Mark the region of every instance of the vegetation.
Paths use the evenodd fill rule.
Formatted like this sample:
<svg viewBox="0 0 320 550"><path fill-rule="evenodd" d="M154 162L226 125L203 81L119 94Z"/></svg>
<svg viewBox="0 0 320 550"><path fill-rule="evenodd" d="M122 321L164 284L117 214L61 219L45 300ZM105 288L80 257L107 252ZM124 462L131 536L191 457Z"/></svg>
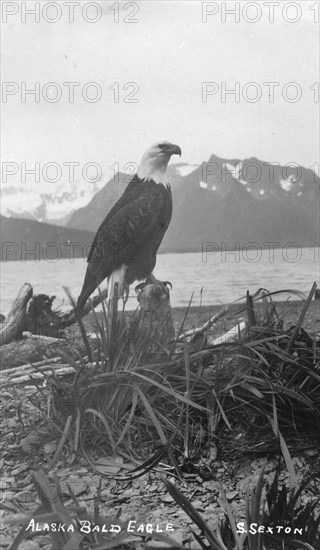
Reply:
<svg viewBox="0 0 320 550"><path fill-rule="evenodd" d="M215 343L210 322L186 332L187 311L175 339L167 344L159 343L159 326L151 324L140 332L137 317L114 313L111 324L105 310L99 320L95 313L96 339L88 338L82 319L78 319L87 354L77 361L61 350L62 359L76 372L60 378L46 374L51 393L50 415L47 408L47 395L39 385L38 399L32 398L32 404L37 406L50 433L59 443L48 469L52 469L63 455L74 461L77 455L85 457L94 472L121 480L132 480L147 473L166 460L178 479L193 468L197 468L201 479L212 479L212 459L202 461L200 469L198 458L216 448L223 457L231 453L234 457L245 454L256 456L282 455L290 476L291 488L279 483L279 471L271 484L264 489L264 470L261 471L255 490L247 493L246 524L290 526L291 532L284 538L283 533L260 533L240 532L237 521L221 486L220 491L225 510L225 517L214 531L205 521L179 489L163 477L166 489L192 520L194 536L201 548L217 550L314 549L319 547L319 518L316 498L303 504L301 496L311 480L305 480L299 487L292 456L303 449L320 448L320 392L319 343L301 327L316 288L314 284L296 326L285 327L270 294L264 291L253 299L248 293L245 309L247 316L246 330L239 332L236 341ZM142 548L147 536L128 536L125 521L120 534L98 534L86 536L78 532L54 537L54 548L100 548ZM77 504L76 497L72 509L65 509L60 499L57 503L48 502L43 489L47 482L44 474L40 470L33 475L42 503L37 522L60 522L78 524L90 515ZM130 462L138 465L125 474L115 473ZM95 504L95 516L89 520L99 525L98 498ZM26 532L23 528L11 549L17 548ZM263 301L262 314L258 315L255 306L257 300ZM169 541L164 535L155 536L164 543ZM171 545L181 547L172 539Z"/></svg>
<svg viewBox="0 0 320 550"><path fill-rule="evenodd" d="M89 361L82 358L79 364L61 351L62 357L77 371L72 380L49 378L54 404L48 426L57 434L68 427L68 433L65 442L72 452L80 446L85 453L88 448L95 448L95 454L119 455L137 460L144 456L146 448L161 448L147 468L154 467L169 450L173 464L177 469L177 459L181 463L195 455L196 440L203 433L202 442L218 442L222 437L228 449L236 437L236 448L242 452L264 453L281 451L286 459L290 450L301 449L319 441L320 401L319 352L316 341L301 328L302 317L296 326L283 330L283 319L277 317L276 306L270 297L264 295L265 306L264 319L256 319L248 298L247 309L250 322L238 341L216 345L208 344L208 336L200 330L189 331L188 336L183 335L187 312L175 340L165 345L157 343L159 327L150 324L142 333L137 331L135 317L128 323L123 313L109 325L105 308L101 320L95 317L97 332L94 349L79 318ZM141 466L141 475L146 472Z"/></svg>

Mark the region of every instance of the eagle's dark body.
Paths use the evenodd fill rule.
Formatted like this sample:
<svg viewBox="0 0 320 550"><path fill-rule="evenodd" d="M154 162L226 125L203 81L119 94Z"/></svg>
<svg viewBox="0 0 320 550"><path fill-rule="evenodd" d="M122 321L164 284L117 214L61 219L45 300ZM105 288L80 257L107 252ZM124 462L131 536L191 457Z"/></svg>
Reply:
<svg viewBox="0 0 320 550"><path fill-rule="evenodd" d="M156 263L156 254L172 217L172 193L169 185L157 184L152 181L143 181L136 174L131 180L121 197L112 208L100 226L93 242L88 258L88 265L82 290L78 300L78 308L82 308L89 297L104 279L125 265L125 284L130 286L134 281L146 279L152 272Z"/></svg>

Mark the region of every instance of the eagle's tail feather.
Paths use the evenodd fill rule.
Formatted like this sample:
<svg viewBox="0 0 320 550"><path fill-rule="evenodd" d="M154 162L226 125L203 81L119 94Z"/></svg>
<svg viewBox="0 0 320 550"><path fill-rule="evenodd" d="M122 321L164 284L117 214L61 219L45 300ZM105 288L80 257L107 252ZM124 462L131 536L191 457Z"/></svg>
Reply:
<svg viewBox="0 0 320 550"><path fill-rule="evenodd" d="M97 287L96 285L92 283L93 284L88 285L84 285L80 294L77 301L77 308L81 313L88 299Z"/></svg>
<svg viewBox="0 0 320 550"><path fill-rule="evenodd" d="M125 280L125 278L127 267L122 265L119 269L114 270L108 278L108 294L107 303L108 309L113 300L114 294L114 287L115 283L118 283L118 297L123 297L127 300L128 290L128 286ZM98 283L96 279L84 283L82 290L79 296L77 301L77 305L78 311L82 312L83 309L87 301L90 296L96 289L100 283L100 278Z"/></svg>

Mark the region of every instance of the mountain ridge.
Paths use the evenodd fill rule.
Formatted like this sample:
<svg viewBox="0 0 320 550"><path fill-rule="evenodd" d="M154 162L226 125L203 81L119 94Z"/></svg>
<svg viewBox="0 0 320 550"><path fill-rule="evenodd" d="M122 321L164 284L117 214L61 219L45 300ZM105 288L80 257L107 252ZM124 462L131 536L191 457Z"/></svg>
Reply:
<svg viewBox="0 0 320 550"><path fill-rule="evenodd" d="M181 165L170 165L168 171L169 180L172 186L174 210L172 220L159 251L200 251L209 242L231 249L254 242L263 248L267 242L280 247L294 241L298 246L310 246L319 241L319 198L320 180L312 170L297 166L283 166L262 161L254 157L242 160L236 159L224 159L212 155L207 163L203 163L183 177L179 172ZM126 185L126 176L119 173L117 183L112 178L92 199L89 204L72 214L67 223L67 227L77 227L97 229L111 207L121 195Z"/></svg>
<svg viewBox="0 0 320 550"><path fill-rule="evenodd" d="M262 248L271 243L276 247L286 246L290 243L295 243L299 246L313 246L319 242L319 199L320 179L311 169L300 166L266 162L253 157L241 160L237 158L229 159L221 158L213 154L208 161L198 165L191 165L184 163L170 164L168 168L168 177L172 188L174 209L172 220L160 248L160 252L202 251L207 245L230 250L253 243ZM61 240L64 232L67 240L70 230L90 231L91 238L112 206L122 194L131 176L120 172L108 180L103 176L97 185L95 193L89 192L85 197L91 199L80 208L67 212L66 206L63 202L63 190L55 190L55 199L61 197L65 214L64 221L55 237L62 246ZM45 231L48 235L52 234L54 225L50 224L50 228ZM33 238L37 239L37 231L41 233L42 229L38 225ZM78 240L84 241L84 235L77 235ZM81 183L80 194L85 192L85 188ZM76 185L72 192L77 192ZM10 217L13 223L16 218ZM24 237L22 230L20 238Z"/></svg>
<svg viewBox="0 0 320 550"><path fill-rule="evenodd" d="M42 259L48 261L56 261L62 258L67 258L72 259L78 257L86 257L94 237L93 232L49 224L28 219L16 218L8 218L1 215L0 219L1 239L0 260L5 262L14 260L25 261L31 260L38 261Z"/></svg>

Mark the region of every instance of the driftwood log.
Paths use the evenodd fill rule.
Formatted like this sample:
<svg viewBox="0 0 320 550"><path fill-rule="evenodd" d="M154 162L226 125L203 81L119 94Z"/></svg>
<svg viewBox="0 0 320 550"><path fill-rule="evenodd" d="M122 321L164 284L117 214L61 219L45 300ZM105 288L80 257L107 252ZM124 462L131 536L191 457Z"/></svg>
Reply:
<svg viewBox="0 0 320 550"><path fill-rule="evenodd" d="M7 318L0 323L0 368L16 367L23 364L52 358L58 355L58 348L63 349L74 357L86 354L86 350L77 321L74 308L66 313L52 309L54 298L43 294L33 296L31 284L26 283L21 289ZM152 329L157 336L159 342L163 344L174 338L174 327L171 312L169 292L160 281L155 284L147 285L141 289L137 297L140 308L135 328L138 333L146 334L146 329ZM107 296L107 289L88 303L81 313L81 317L85 316Z"/></svg>
<svg viewBox="0 0 320 550"><path fill-rule="evenodd" d="M0 346L21 339L23 332L29 332L38 336L53 338L59 338L63 330L76 322L76 317L73 307L70 311L63 313L59 310L53 310L52 307L55 296L50 297L44 294L34 295L32 287L29 283L25 283L22 287L7 317L1 315L0 320ZM92 307L99 305L107 296L107 289L99 295L93 298L85 307L81 313L81 318L90 313Z"/></svg>
<svg viewBox="0 0 320 550"><path fill-rule="evenodd" d="M7 318L3 320L0 326L0 345L7 344L15 340L21 339L24 327L24 323L27 306L29 301L32 296L33 292L32 286L26 282L22 287L16 299L15 300Z"/></svg>
<svg viewBox="0 0 320 550"><path fill-rule="evenodd" d="M26 283L21 289L7 318L0 323L0 369L7 369L41 361L45 364L54 360L60 353L61 348L75 360L80 356L90 355L82 337L80 328L77 323L74 308L65 313L52 309L54 298L44 295L33 296L31 284ZM148 284L142 287L137 297L139 308L127 323L128 343L138 344L145 339L152 340L157 345L165 345L175 340L175 333L171 307L169 291L162 282L155 280L152 284ZM219 337L213 337L207 334L208 329L212 326L229 310L224 307L221 311L201 326L180 335L179 340L186 340L193 344L206 333L206 344L213 346L239 339L242 335L246 326L243 321L238 324L229 332ZM107 296L107 289L87 303L81 315L85 316ZM86 333L92 329L92 322L86 320L84 325Z"/></svg>

